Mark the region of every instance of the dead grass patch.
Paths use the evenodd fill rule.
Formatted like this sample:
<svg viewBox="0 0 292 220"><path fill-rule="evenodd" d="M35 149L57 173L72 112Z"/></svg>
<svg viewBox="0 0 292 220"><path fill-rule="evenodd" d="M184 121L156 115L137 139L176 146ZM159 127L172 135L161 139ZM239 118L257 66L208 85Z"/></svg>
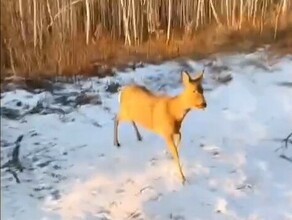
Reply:
<svg viewBox="0 0 292 220"><path fill-rule="evenodd" d="M16 74L27 78L65 76L73 76L77 75L105 77L106 76L113 76L115 73L112 68L123 69L129 67L129 63L134 63L143 62L156 64L170 59L182 57L188 57L194 59L200 59L219 52L232 52L236 51L243 52L250 52L263 45L270 44L270 51L275 54L282 55L292 52L292 28L291 21L290 26L278 30L276 39L274 39L274 27L270 26L265 27L265 31L261 32L256 27L250 28L243 28L239 30L228 28L224 26L211 25L204 29L199 30L190 36L184 36L178 31L172 33L172 40L166 45L166 35L161 34L159 38L149 38L147 42L142 43L137 46L125 46L123 41L113 40L110 36L106 34L100 37L99 40L92 40L90 44L86 45L83 38L77 36L74 40L68 41L64 44L57 41L47 44L42 53L38 53L28 47L20 44L19 47L23 47L18 52L12 51L14 59L14 67L10 69L2 69L1 77ZM245 26L249 27L247 22Z"/></svg>

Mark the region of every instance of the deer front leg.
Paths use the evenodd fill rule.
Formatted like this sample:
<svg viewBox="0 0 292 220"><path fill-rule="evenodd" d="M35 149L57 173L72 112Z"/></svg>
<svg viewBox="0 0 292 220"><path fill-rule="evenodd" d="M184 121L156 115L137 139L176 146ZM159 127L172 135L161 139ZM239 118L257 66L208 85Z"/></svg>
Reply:
<svg viewBox="0 0 292 220"><path fill-rule="evenodd" d="M171 135L169 135L165 137L167 145L173 157L173 159L174 159L180 175L182 183L184 184L186 180L186 179L183 173L181 166L179 157L176 145L175 145L173 136Z"/></svg>
<svg viewBox="0 0 292 220"><path fill-rule="evenodd" d="M118 140L118 131L119 121L119 117L116 115L114 119L114 144L115 146L120 147L120 144Z"/></svg>

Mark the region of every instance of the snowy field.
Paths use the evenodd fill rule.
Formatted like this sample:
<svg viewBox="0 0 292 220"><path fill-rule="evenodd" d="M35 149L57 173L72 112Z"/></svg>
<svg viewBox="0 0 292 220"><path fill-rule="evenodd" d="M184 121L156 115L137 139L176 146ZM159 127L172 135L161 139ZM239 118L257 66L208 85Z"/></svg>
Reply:
<svg viewBox="0 0 292 220"><path fill-rule="evenodd" d="M1 220L18 219L59 219L118 220L129 219L162 220L166 219L183 220L221 220L225 219L244 220L292 220L292 144L285 150L274 151L282 146L281 139L285 138L292 130L292 56L287 56L280 59L269 59L263 50L250 54L218 55L211 59L196 61L189 60L168 62L158 65L146 65L140 68L119 73L113 77L84 79L74 84L59 84L54 92L15 90L1 94L1 166L5 165L1 170ZM174 95L181 91L180 72L184 69L190 70L193 75L204 67L206 72L203 84L208 107L205 111L195 110L189 113L182 125L182 140L180 150L181 163L187 179L186 186L181 184L174 162L170 157L163 139L147 130L139 127L143 137L143 142L137 142L132 125L123 122L120 126L120 136L121 148L116 148L113 144L113 118L118 108L116 88L118 84L123 85L133 82L145 85L156 92ZM15 151L17 144L19 148L19 162L23 168L22 172L15 166L17 157ZM90 97L90 101L85 102L80 94ZM14 144L22 134L24 139ZM14 160L12 155L14 149Z"/></svg>

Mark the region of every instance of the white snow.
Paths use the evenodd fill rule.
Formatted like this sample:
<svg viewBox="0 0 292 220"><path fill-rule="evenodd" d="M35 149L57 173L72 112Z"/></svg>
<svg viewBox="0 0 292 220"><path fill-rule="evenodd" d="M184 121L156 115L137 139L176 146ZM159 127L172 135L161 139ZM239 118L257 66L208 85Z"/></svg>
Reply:
<svg viewBox="0 0 292 220"><path fill-rule="evenodd" d="M100 93L103 105L83 105L61 119L58 114L42 115L38 114L26 115L22 120L11 120L1 116L1 140L13 143L19 135L24 134L20 150L20 160L25 170L17 175L22 183L17 184L10 173L1 170L1 219L132 219L141 219L162 220L166 219L187 220L211 219L260 220L292 220L292 163L279 157L280 152L274 152L282 144L277 140L288 135L292 130L292 87L278 85L282 82L292 82L292 56L283 57L269 64L264 50L251 54L217 55L217 62L228 67L233 79L227 84L217 84L213 77L216 73L207 67L204 81L205 93L208 106L205 111L194 110L188 114L182 126L182 140L180 148L180 155L187 182L185 186L181 184L174 162L168 155L164 139L139 126L143 139L142 143L137 141L131 124L121 123L119 130L121 149L116 148L113 144L113 117L118 108L118 95L105 92L106 83L114 81L123 85L134 81L144 85L156 92L174 95L182 91L179 82L182 68L176 60L158 65L150 65L112 77L83 81L80 86L67 84L65 91L78 91L85 88L91 89L93 94ZM35 106L38 100L47 99L47 104L52 103L53 96L45 92L34 94L21 90L4 93L0 106L11 106L25 112ZM1 147L1 165L9 159L13 147ZM194 61L186 61L194 70L193 74L201 69L208 60ZM288 157L292 157L291 145L284 153ZM20 107L15 106L15 99L25 103ZM102 127L95 126L92 122L98 122Z"/></svg>

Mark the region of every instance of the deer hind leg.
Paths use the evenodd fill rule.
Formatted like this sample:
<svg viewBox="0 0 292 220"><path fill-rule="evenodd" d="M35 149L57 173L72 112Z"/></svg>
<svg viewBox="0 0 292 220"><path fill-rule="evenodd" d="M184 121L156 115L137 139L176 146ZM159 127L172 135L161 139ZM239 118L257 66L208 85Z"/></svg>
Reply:
<svg viewBox="0 0 292 220"><path fill-rule="evenodd" d="M118 140L118 128L120 120L119 119L118 115L116 115L114 119L114 144L116 147L120 147L121 146Z"/></svg>
<svg viewBox="0 0 292 220"><path fill-rule="evenodd" d="M175 145L173 136L171 135L170 135L165 138L166 140L167 145L172 155L174 160L175 160L176 165L180 175L182 183L184 184L186 180L186 179L183 173L181 166L179 157L176 145Z"/></svg>
<svg viewBox="0 0 292 220"><path fill-rule="evenodd" d="M138 141L142 141L142 137L135 122L133 121L132 120L132 124L135 130L136 136Z"/></svg>

